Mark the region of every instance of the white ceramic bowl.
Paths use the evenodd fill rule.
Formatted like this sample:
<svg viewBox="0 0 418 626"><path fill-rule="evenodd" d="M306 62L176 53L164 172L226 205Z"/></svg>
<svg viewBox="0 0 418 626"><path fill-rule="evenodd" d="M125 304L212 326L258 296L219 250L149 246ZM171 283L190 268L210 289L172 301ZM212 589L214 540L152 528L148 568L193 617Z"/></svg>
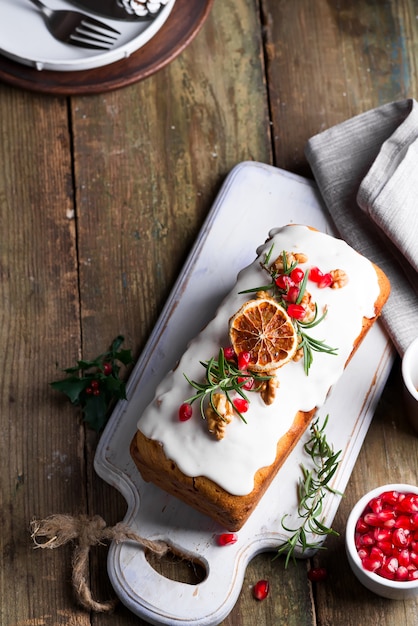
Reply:
<svg viewBox="0 0 418 626"><path fill-rule="evenodd" d="M418 595L418 580L410 581L397 581L387 579L373 572L366 570L363 566L355 545L355 530L357 521L361 516L368 503L374 498L387 491L397 491L405 493L413 493L418 495L418 486L403 484L388 484L374 489L362 497L353 508L347 520L345 541L347 557L351 568L358 580L367 588L371 591L383 597L393 599L407 599Z"/></svg>

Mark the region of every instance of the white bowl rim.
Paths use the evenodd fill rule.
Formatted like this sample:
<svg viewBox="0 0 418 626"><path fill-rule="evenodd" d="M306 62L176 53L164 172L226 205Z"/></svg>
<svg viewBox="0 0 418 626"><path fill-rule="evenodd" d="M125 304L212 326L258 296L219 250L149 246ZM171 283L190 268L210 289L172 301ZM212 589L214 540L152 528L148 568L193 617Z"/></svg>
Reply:
<svg viewBox="0 0 418 626"><path fill-rule="evenodd" d="M358 519L370 500L379 495L387 491L397 491L405 493L413 493L418 495L418 486L402 483L394 483L376 487L361 497L353 507L347 520L346 529L346 546L349 553L355 564L367 578L384 587L402 590L418 587L418 579L413 581L398 581L387 579L375 573L365 569L363 566L355 545L355 527Z"/></svg>
<svg viewBox="0 0 418 626"><path fill-rule="evenodd" d="M413 382L411 372L411 362L416 352L418 352L418 337L416 337L411 343L406 350L402 359L402 377L405 385L411 395L418 401L418 391L416 387Z"/></svg>

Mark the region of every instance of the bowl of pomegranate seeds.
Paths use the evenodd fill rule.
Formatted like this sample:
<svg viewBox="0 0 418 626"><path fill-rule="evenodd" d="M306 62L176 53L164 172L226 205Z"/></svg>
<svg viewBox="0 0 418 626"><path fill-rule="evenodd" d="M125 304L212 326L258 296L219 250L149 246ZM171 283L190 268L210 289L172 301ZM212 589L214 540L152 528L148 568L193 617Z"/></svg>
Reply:
<svg viewBox="0 0 418 626"><path fill-rule="evenodd" d="M384 597L394 599L405 599L418 595L418 487L404 484L391 484L374 489L362 497L353 508L348 519L346 529L346 551L351 569L361 583L372 592Z"/></svg>

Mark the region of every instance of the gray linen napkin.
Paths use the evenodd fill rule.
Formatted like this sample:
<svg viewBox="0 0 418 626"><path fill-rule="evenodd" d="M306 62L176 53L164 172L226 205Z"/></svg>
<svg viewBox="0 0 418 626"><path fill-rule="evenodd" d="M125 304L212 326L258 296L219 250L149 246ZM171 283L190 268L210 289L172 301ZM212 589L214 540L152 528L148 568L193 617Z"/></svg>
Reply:
<svg viewBox="0 0 418 626"><path fill-rule="evenodd" d="M316 135L309 140L306 147L306 155L325 203L342 238L353 247L381 267L391 281L391 295L382 312L382 319L388 333L401 357L414 338L418 336L418 103L413 99L387 104L359 115Z"/></svg>

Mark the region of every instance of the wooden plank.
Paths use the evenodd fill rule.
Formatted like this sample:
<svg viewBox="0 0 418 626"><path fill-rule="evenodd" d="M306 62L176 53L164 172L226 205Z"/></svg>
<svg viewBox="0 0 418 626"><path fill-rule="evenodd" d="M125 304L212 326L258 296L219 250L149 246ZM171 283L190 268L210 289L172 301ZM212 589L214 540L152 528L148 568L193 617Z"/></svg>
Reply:
<svg viewBox="0 0 418 626"><path fill-rule="evenodd" d="M348 3L336 4L323 1L312 3L299 0L290 3L283 0L262 0L266 37L267 72L272 113L275 159L276 165L303 175L311 175L304 156L304 147L309 137L350 117L390 101L408 97L416 92L417 71L415 50L417 40L414 3L407 0L387 2Z"/></svg>
<svg viewBox="0 0 418 626"><path fill-rule="evenodd" d="M81 301L84 354L92 356L120 332L137 357L144 345L224 177L236 163L248 159L270 161L269 121L261 52L261 38L255 2L243 2L239 12L233 1L218 3L196 40L176 61L150 79L129 88L101 96L74 98L72 109ZM123 517L125 505L118 493L98 479L93 471L94 435L89 434L88 466L89 511L102 515L111 525ZM93 564L94 590L101 598L109 590L105 578L96 574L98 570L105 571L102 553ZM138 623L137 619L127 615L123 608L114 614L114 624ZM249 40L248 32L255 33Z"/></svg>
<svg viewBox="0 0 418 626"><path fill-rule="evenodd" d="M29 95L11 88L0 86L0 114L2 133L0 145L0 207L2 230L0 240L1 296L0 319L0 349L3 356L0 401L1 438L0 453L2 461L1 484L1 538L2 566L0 570L1 594L0 622L5 625L42 623L47 625L59 622L60 611L74 609L67 583L70 562L68 549L57 553L34 551L29 532L30 521L53 513L85 510L86 490L79 488L86 480L82 451L83 433L71 409L62 403L49 387L49 382L61 374L60 369L79 356L79 313L71 167L67 107L64 100ZM87 616L79 614L78 625L87 624Z"/></svg>

